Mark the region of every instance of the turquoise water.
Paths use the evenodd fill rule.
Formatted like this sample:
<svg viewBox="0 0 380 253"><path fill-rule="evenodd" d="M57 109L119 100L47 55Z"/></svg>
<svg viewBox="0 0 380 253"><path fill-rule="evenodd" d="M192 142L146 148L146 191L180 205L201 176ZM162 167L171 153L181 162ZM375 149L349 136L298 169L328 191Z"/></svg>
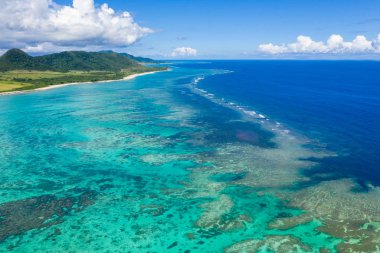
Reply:
<svg viewBox="0 0 380 253"><path fill-rule="evenodd" d="M244 116L240 112L206 97L192 88L198 79L228 73L222 70L175 67L170 71L144 76L130 81L77 85L39 92L0 97L0 252L231 252L337 252L337 246L345 239L320 228L324 226L324 214L310 212L307 201L318 191L293 191L290 186L305 180L297 172L297 168L311 167L315 163L302 158L325 156L327 152L314 153L304 147L304 143L280 129L273 131L266 125Z"/></svg>

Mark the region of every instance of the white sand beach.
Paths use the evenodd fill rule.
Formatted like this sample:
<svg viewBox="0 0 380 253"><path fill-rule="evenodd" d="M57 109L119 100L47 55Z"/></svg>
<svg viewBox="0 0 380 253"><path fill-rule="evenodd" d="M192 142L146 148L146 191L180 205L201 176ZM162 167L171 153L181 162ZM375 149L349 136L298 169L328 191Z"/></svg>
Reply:
<svg viewBox="0 0 380 253"><path fill-rule="evenodd" d="M35 89L18 91L13 91L0 93L0 96L10 95L27 93L39 91L43 91L53 89L60 88L73 85L86 84L105 83L113 82L118 81L126 81L131 80L138 77L146 75L154 74L158 72L167 71L171 70L169 69L167 70L163 70L147 72L142 73L134 74L127 76L122 79L111 80L107 80L94 82L79 82L60 84L47 86L45 87Z"/></svg>

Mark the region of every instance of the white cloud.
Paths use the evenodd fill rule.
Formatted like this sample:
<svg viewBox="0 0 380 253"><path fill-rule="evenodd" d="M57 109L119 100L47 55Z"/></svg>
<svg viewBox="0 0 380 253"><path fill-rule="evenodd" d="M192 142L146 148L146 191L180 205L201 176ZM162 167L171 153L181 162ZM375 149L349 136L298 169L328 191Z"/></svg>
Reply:
<svg viewBox="0 0 380 253"><path fill-rule="evenodd" d="M85 46L104 47L124 47L134 43L144 36L153 32L151 29L142 27L136 23L130 13L126 12L117 13L106 4L96 7L93 0L73 0L72 6L63 6L56 3L52 0L1 0L2 7L0 9L0 48L7 48L16 47L37 51L47 47L51 48L58 47L81 47Z"/></svg>
<svg viewBox="0 0 380 253"><path fill-rule="evenodd" d="M263 44L259 45L259 50L263 52L266 52L274 54L278 54L287 52L287 47L282 45L275 45L271 43L267 43L269 44Z"/></svg>
<svg viewBox="0 0 380 253"><path fill-rule="evenodd" d="M174 49L171 54L172 57L179 57L192 56L196 56L197 54L197 50L189 47L179 47L175 49Z"/></svg>
<svg viewBox="0 0 380 253"><path fill-rule="evenodd" d="M343 36L336 34L332 34L326 42L315 41L310 37L301 35L297 37L297 41L294 43L278 45L275 45L271 43L259 45L259 51L266 53L273 54L296 53L305 53L324 54L328 53L333 54L343 53L346 54L369 53L375 53L380 52L380 34L378 35L377 40L373 41L369 41L365 36L359 35L355 37L352 41L344 41Z"/></svg>

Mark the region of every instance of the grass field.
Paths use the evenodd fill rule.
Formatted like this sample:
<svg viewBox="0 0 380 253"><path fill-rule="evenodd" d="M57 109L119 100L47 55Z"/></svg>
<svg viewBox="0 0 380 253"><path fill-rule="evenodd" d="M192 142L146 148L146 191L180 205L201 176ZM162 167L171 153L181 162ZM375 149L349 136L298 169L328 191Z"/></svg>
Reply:
<svg viewBox="0 0 380 253"><path fill-rule="evenodd" d="M120 72L98 71L91 71L87 72L83 71L58 72L46 71L31 71L21 70L4 72L0 72L0 93L3 92L27 90L45 87L47 86L75 82L91 82L122 79L122 78L132 74L141 73L151 71L160 70L162 69L157 68L140 67L142 68L130 69Z"/></svg>

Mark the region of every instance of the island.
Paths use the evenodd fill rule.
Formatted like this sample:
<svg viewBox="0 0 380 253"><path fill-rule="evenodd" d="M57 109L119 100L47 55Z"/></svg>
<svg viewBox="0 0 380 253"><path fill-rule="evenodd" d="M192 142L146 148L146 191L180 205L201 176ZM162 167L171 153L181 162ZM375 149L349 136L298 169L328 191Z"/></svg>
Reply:
<svg viewBox="0 0 380 253"><path fill-rule="evenodd" d="M152 59L134 56L126 53L118 53L111 51L92 52L78 51L68 51L40 56L34 57L19 49L11 49L0 57L0 93L22 91L38 89L62 84L106 81L123 79L129 76L144 73L166 70L166 67L156 67L148 66L147 63L156 63Z"/></svg>

